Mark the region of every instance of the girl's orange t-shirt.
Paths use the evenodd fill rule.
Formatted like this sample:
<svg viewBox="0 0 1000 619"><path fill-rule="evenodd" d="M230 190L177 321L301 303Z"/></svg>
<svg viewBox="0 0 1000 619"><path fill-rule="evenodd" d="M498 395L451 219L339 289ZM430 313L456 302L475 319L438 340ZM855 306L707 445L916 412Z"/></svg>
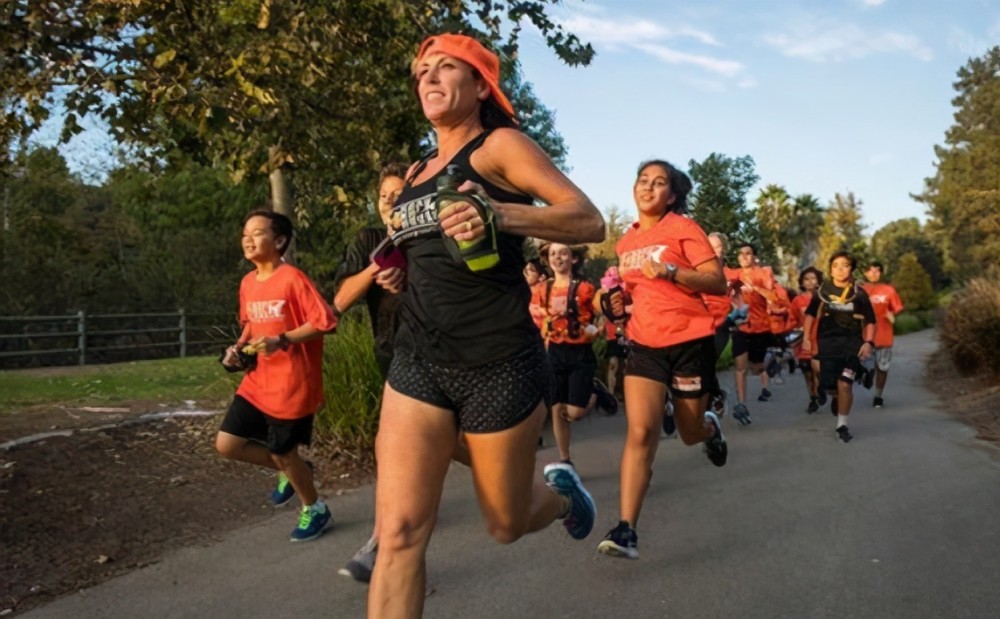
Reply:
<svg viewBox="0 0 1000 619"><path fill-rule="evenodd" d="M647 347L660 348L695 340L714 334L714 320L700 295L680 285L661 278L647 278L641 271L642 264L651 259L664 263L672 263L680 268L691 269L716 258L706 235L698 223L681 215L668 213L652 228L642 231L637 223L632 225L618 242L616 248L619 259L619 270L632 301L632 314L625 330L629 340Z"/></svg>

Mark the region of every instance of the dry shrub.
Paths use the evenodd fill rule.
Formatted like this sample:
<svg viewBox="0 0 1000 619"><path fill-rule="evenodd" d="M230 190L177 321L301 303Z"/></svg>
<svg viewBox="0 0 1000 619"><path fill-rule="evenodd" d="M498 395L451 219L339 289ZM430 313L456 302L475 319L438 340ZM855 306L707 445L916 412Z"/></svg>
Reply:
<svg viewBox="0 0 1000 619"><path fill-rule="evenodd" d="M957 367L964 375L979 374L1000 375L1000 357L997 353L1000 342L1000 282L983 278L972 279L964 289L957 293L948 309L940 329L940 339Z"/></svg>

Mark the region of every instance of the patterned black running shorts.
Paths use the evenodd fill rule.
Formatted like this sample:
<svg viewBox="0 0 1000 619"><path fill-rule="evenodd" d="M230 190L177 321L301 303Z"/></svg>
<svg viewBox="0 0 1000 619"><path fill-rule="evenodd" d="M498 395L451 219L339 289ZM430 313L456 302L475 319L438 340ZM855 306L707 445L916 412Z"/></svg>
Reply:
<svg viewBox="0 0 1000 619"><path fill-rule="evenodd" d="M532 414L540 402L547 401L550 385L551 373L544 349L540 340L523 352L511 357L472 367L446 367L426 361L410 351L396 351L389 369L388 383L397 392L425 403L455 412L458 429L467 433L490 433L512 428Z"/></svg>

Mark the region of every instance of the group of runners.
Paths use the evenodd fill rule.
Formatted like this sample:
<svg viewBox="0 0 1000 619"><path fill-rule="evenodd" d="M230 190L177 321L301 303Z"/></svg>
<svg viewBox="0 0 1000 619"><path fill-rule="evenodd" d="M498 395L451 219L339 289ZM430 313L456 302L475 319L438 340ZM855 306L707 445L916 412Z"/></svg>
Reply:
<svg viewBox="0 0 1000 619"><path fill-rule="evenodd" d="M811 403L832 392L840 437L846 441L851 385L869 357L877 356L883 386L891 355L876 341L876 299L892 297L884 287L869 293L854 284L852 257L839 254L831 261L829 279L806 271L800 283L810 302L788 302L770 270L758 265L752 245L738 246L738 270L725 267L726 236L706 233L686 215L691 179L665 160L643 161L632 184L637 218L617 244L618 265L595 286L580 276L585 256L579 245L604 240L604 219L594 205L517 126L513 108L499 86L499 58L472 38L445 33L425 39L411 64L414 91L435 134L436 149L411 166L387 166L380 180L378 208L384 225L362 230L349 248L336 276L337 294L328 304L306 276L281 258L294 236L289 219L269 211L253 211L244 222L242 245L245 256L255 267L240 284L241 337L222 356L226 369L247 371L215 441L221 455L278 471L275 505L299 496L302 506L292 541L316 539L331 520L330 509L318 497L310 468L297 450L311 441L312 419L322 400L321 337L334 331L341 313L364 298L371 314L378 363L385 376L376 446L375 520L372 535L342 571L358 580L369 581L368 617L418 617L423 614L427 547L435 526L446 473L453 459L469 466L486 529L499 543L509 543L559 520L574 540L590 536L597 510L570 457L571 425L596 407L612 415L620 408L613 391L621 384L628 423L620 467L619 522L597 546L604 555L638 558L637 524L665 420L687 445L702 444L712 464L724 466L729 452L721 423L727 405L714 368L731 335L737 372L735 420L752 423L746 400L748 370L762 378L761 399L768 398L768 353L781 363L775 332L780 319L782 337L800 318L805 334L796 356L809 373ZM536 446L550 414L559 457L536 476ZM608 386L597 378L592 342L601 334L601 321L616 363L609 367ZM526 238L542 239L541 260L524 260ZM901 308L897 296L886 303L889 318ZM475 265L484 257L495 259L487 269Z"/></svg>

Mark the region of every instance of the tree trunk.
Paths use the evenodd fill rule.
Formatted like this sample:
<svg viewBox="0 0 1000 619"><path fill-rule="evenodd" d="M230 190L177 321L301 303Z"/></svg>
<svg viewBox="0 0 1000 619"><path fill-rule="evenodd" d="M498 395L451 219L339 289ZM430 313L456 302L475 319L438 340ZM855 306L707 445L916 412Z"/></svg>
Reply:
<svg viewBox="0 0 1000 619"><path fill-rule="evenodd" d="M278 146L271 146L269 150L269 156L270 168L269 179L272 210L286 216L293 222L295 221L293 204L290 185L285 171L284 158ZM294 263L295 245L293 241L284 254L285 260L290 263Z"/></svg>

